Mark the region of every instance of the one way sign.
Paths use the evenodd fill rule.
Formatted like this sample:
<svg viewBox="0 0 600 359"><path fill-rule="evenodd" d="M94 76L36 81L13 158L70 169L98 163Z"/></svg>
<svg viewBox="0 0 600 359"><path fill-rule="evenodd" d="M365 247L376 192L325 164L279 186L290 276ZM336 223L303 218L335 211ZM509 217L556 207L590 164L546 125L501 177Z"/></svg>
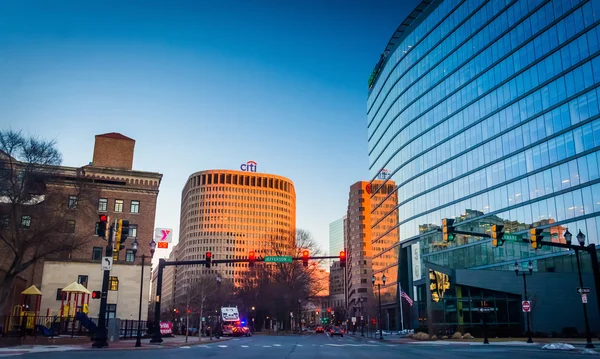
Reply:
<svg viewBox="0 0 600 359"><path fill-rule="evenodd" d="M590 293L590 288L584 287L579 287L581 288L577 288L577 292L580 294L585 294Z"/></svg>
<svg viewBox="0 0 600 359"><path fill-rule="evenodd" d="M102 270L104 271L109 270L109 272L112 268L113 261L113 257L103 257L102 260Z"/></svg>

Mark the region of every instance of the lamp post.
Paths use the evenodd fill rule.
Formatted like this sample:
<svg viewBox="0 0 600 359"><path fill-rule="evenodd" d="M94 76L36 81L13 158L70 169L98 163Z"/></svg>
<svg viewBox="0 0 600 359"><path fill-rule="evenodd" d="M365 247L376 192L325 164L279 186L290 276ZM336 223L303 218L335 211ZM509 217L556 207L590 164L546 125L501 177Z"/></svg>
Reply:
<svg viewBox="0 0 600 359"><path fill-rule="evenodd" d="M221 314L219 308L217 311L217 324L215 332L215 338L218 339L220 338L221 332L221 324L220 324L222 312ZM222 279L219 274L218 276L217 274L216 280L218 289L220 289Z"/></svg>
<svg viewBox="0 0 600 359"><path fill-rule="evenodd" d="M364 322L363 305L363 299L361 296L359 299L360 305L361 323L361 337L364 337Z"/></svg>
<svg viewBox="0 0 600 359"><path fill-rule="evenodd" d="M382 329L382 317L381 298L381 293L380 288L381 290L381 284L377 283L379 298L379 324L380 340L383 340ZM384 275L383 273L382 280L383 285L385 285L386 279L385 273ZM375 275L373 275L372 280L372 284L375 285L376 279Z"/></svg>
<svg viewBox="0 0 600 359"><path fill-rule="evenodd" d="M139 303L138 322L137 335L135 347L141 347L141 321L142 299L143 289L144 275L144 271L145 253L143 253L141 257L142 261L141 266L141 273L140 288ZM138 243L137 238L132 244L132 249L135 259L138 249L139 243ZM152 258L156 248L156 243L153 239L149 244L150 252Z"/></svg>
<svg viewBox="0 0 600 359"><path fill-rule="evenodd" d="M528 301L528 297L526 279L526 275L532 275L533 271L533 265L531 261L528 262L528 271L520 271L520 265L515 261L514 265L514 269L517 276L522 275L523 279L524 287L524 295L525 301ZM530 311L526 312L527 324L527 332L528 338L527 343L533 343L531 330L530 327Z"/></svg>
<svg viewBox="0 0 600 359"><path fill-rule="evenodd" d="M297 300L298 304L298 322L300 331L299 334L302 334L302 324L300 316L301 316L301 304L302 300L300 299Z"/></svg>
<svg viewBox="0 0 600 359"><path fill-rule="evenodd" d="M587 342L586 344L586 348L596 348L592 343L591 334L588 317L587 308L587 303L582 301L583 309L585 321ZM580 288L583 288L583 283L579 255L579 249L575 248L575 252L577 264L579 282ZM579 229L579 233L576 237L581 247L585 247L585 240L586 236ZM572 242L572 234L567 230L564 235L566 241L569 246Z"/></svg>

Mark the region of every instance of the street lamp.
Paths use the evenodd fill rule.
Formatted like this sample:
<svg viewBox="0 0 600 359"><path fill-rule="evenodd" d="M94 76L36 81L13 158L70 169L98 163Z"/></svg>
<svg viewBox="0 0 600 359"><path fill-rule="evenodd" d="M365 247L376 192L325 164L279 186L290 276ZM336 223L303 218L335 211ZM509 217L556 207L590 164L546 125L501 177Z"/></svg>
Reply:
<svg viewBox="0 0 600 359"><path fill-rule="evenodd" d="M380 288L381 290L381 284L377 282L379 297L379 322L380 340L383 340L382 329L382 318L381 299L381 293ZM385 285L386 279L385 273L384 275L383 273L382 280L383 285ZM375 275L373 275L372 278L372 284L375 285L376 279Z"/></svg>
<svg viewBox="0 0 600 359"><path fill-rule="evenodd" d="M298 318L297 318L299 326L300 332L301 335L302 333L302 323L300 318L301 314L301 304L302 300L300 299L297 300L298 304Z"/></svg>
<svg viewBox="0 0 600 359"><path fill-rule="evenodd" d="M217 312L217 327L215 331L215 338L218 339L220 338L221 330L221 323L220 325L221 317L222 313L219 313L218 309ZM218 289L220 289L221 284L222 280L221 276L217 274L216 280Z"/></svg>
<svg viewBox="0 0 600 359"><path fill-rule="evenodd" d="M524 295L525 301L528 301L528 297L526 279L526 275L532 275L533 271L533 265L531 261L529 261L527 267L528 271L520 271L520 266L515 260L514 267L515 273L517 276L522 275L523 279L524 287ZM530 310L526 312L527 322L527 332L528 338L527 343L533 343L531 330L530 325L531 320L530 317L530 313L531 307Z"/></svg>
<svg viewBox="0 0 600 359"><path fill-rule="evenodd" d="M144 271L145 253L143 253L141 257L142 261L141 266L141 273L140 288L139 303L138 322L137 335L135 347L141 347L141 321L142 299L143 289L144 275ZM136 238L132 245L132 250L135 259L138 250L139 244ZM150 253L152 258L156 248L156 243L153 239L149 244Z"/></svg>
<svg viewBox="0 0 600 359"><path fill-rule="evenodd" d="M361 296L359 299L360 305L361 323L361 337L364 337L364 320L363 303L363 299Z"/></svg>
<svg viewBox="0 0 600 359"><path fill-rule="evenodd" d="M585 321L587 339L586 348L596 348L592 343L587 310L587 303L582 301L583 309ZM576 257L578 273L579 281L580 288L583 288L583 283L581 269L580 265L579 250L577 247L574 248ZM585 245L585 240L586 236L580 230L576 237L579 244L582 249ZM572 242L572 234L567 230L564 235L566 241L569 246Z"/></svg>

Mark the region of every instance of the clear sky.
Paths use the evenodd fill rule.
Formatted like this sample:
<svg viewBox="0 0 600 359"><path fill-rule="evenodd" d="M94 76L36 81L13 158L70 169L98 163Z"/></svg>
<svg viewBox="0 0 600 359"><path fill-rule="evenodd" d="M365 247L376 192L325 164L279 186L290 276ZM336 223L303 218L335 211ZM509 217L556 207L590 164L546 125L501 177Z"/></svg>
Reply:
<svg viewBox="0 0 600 359"><path fill-rule="evenodd" d="M136 140L134 169L159 172L164 175L158 199L156 227L175 227L175 239L178 234L181 189L191 172L208 169L239 169L240 164L250 160L258 161L258 171L286 176L295 183L297 195L297 227L312 231L324 250L328 249L328 223L345 215L349 185L368 176L366 134L367 79L393 32L419 2L415 0L314 0L111 1L52 1L5 0L0 2L0 128L22 129L28 133L57 140L66 166L86 165L92 159L94 135L109 132L119 132Z"/></svg>

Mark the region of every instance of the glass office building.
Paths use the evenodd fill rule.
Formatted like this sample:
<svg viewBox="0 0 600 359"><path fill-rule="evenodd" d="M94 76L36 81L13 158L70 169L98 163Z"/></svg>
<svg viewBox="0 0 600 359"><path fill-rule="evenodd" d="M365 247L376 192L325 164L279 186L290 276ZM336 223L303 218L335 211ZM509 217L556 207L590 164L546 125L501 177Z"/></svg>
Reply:
<svg viewBox="0 0 600 359"><path fill-rule="evenodd" d="M390 216L397 216L401 254L397 265L383 271L399 271L403 289L420 303L431 302L432 281L445 267L451 277L459 270L468 269L504 271L512 268L513 263L532 260L536 272L572 271L570 253L549 248L533 251L526 243L508 243L493 249L488 238L459 235L454 242L444 243L439 232L442 218L454 218L459 229L489 234L491 224L503 224L507 232L525 236L532 227L544 229L545 240L564 241L564 231L585 233L590 243L598 243L600 236L600 33L600 1L554 0L451 0L441 1L423 0L394 33L369 80L368 115L368 144L370 171L373 180L380 178L382 171L397 184L398 211L389 210ZM462 289L450 277L448 293L454 293L455 305L444 309L454 323L460 323L456 292L481 294L475 299L485 302L485 292L476 288ZM515 305L506 305L507 329L523 324L514 314L519 301L508 290L489 295ZM387 288L390 292L399 293L393 282ZM388 305L392 311L399 305L397 301ZM419 321L427 316L418 313Z"/></svg>

